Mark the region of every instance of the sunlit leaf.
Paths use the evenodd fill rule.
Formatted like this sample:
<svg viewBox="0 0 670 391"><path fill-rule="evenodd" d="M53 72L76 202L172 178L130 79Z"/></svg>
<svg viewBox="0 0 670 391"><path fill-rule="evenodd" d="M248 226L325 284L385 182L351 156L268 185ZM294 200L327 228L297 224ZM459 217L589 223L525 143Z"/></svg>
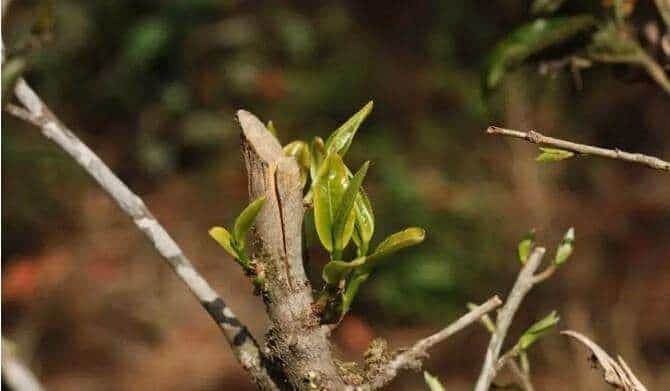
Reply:
<svg viewBox="0 0 670 391"><path fill-rule="evenodd" d="M327 157L319 171L313 185L313 197L315 222L317 233L322 244L328 251L332 253L334 249L333 234L333 227L336 214L348 184L348 180L344 164L340 156L336 153L332 153Z"/></svg>
<svg viewBox="0 0 670 391"><path fill-rule="evenodd" d="M552 148L540 147L539 149L543 152L534 159L538 162L553 162L567 159L573 157L574 153L570 151L560 149Z"/></svg>
<svg viewBox="0 0 670 391"><path fill-rule="evenodd" d="M322 271L322 277L324 281L332 285L337 285L339 281L345 278L351 271L365 263L365 257L359 257L350 262L343 261L337 260L328 262L324 267Z"/></svg>
<svg viewBox="0 0 670 391"><path fill-rule="evenodd" d="M363 268L367 272L372 271L383 258L396 252L404 248L421 243L425 238L425 230L417 227L412 227L393 234L389 236L377 246L375 250L368 258Z"/></svg>
<svg viewBox="0 0 670 391"><path fill-rule="evenodd" d="M519 349L523 351L526 350L543 334L558 323L560 319L557 315L556 311L552 311L551 313L541 320L535 323L529 328L525 331L519 339L518 344Z"/></svg>
<svg viewBox="0 0 670 391"><path fill-rule="evenodd" d="M352 235L354 227L354 209L355 200L358 195L369 166L369 161L366 161L356 174L351 179L342 198L333 222L333 237L335 242L334 246L337 251L343 250L347 245Z"/></svg>
<svg viewBox="0 0 670 391"><path fill-rule="evenodd" d="M562 241L559 245L557 249L554 261L554 264L559 265L563 264L569 258L573 251L573 244L575 236L574 232L574 228L571 227L566 233Z"/></svg>
<svg viewBox="0 0 670 391"><path fill-rule="evenodd" d="M226 229L222 227L217 226L213 227L209 230L209 235L215 240L232 256L236 259L240 258L238 253L234 246L232 237Z"/></svg>
<svg viewBox="0 0 670 391"><path fill-rule="evenodd" d="M233 232L234 238L240 250L244 250L246 246L246 236L253 223L264 204L266 200L264 196L261 196L248 205L237 218L235 222Z"/></svg>
<svg viewBox="0 0 670 391"><path fill-rule="evenodd" d="M565 0L534 0L531 6L531 13L535 15L540 14L550 14L554 12L560 8L565 2Z"/></svg>
<svg viewBox="0 0 670 391"><path fill-rule="evenodd" d="M308 144L304 141L296 140L284 146L283 150L284 154L288 156L295 157L300 167L305 170L310 170L311 157L310 148Z"/></svg>
<svg viewBox="0 0 670 391"><path fill-rule="evenodd" d="M487 89L491 89L497 86L505 74L514 67L522 63L529 57L549 47L565 41L590 28L595 24L595 19L588 14L568 17L542 18L521 26L498 43L489 56L487 68L484 75L484 84Z"/></svg>
<svg viewBox="0 0 670 391"><path fill-rule="evenodd" d="M269 120L266 126L267 130L271 133L276 137L278 136L278 132L272 120Z"/></svg>
<svg viewBox="0 0 670 391"><path fill-rule="evenodd" d="M326 152L325 147L323 140L319 137L315 137L310 145L311 157L310 173L312 181L316 179L318 171L326 156Z"/></svg>
<svg viewBox="0 0 670 391"><path fill-rule="evenodd" d="M359 274L354 276L348 284L342 296L342 313L343 315L348 312L359 289L361 284L366 281L370 274Z"/></svg>
<svg viewBox="0 0 670 391"><path fill-rule="evenodd" d="M437 377L432 376L431 374L426 371L424 371L424 379L430 390L431 391L445 391L445 389Z"/></svg>
<svg viewBox="0 0 670 391"><path fill-rule="evenodd" d="M360 110L351 117L342 125L330 135L325 144L327 153L337 153L341 156L344 156L348 150L359 127L372 110L374 102L370 101Z"/></svg>
<svg viewBox="0 0 670 391"><path fill-rule="evenodd" d="M374 213L369 199L363 187L361 187L354 204L355 222L355 226L354 233L352 237L354 241L359 249L359 255L367 255L369 244L372 238L374 231Z"/></svg>
<svg viewBox="0 0 670 391"><path fill-rule="evenodd" d="M519 259L522 264L525 264L531 252L534 245L535 239L535 230L533 229L519 242L518 247L518 253Z"/></svg>
<svg viewBox="0 0 670 391"><path fill-rule="evenodd" d="M311 158L310 147L307 143L303 141L298 140L290 143L283 147L283 151L285 155L294 157L298 163L300 167L301 175L301 187L305 186L307 179L308 174L309 176L311 165Z"/></svg>

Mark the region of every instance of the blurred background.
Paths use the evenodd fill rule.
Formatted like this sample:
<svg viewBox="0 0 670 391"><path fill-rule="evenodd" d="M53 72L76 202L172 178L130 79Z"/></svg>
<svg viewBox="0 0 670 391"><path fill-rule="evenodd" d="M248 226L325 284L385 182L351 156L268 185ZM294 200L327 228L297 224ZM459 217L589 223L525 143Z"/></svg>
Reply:
<svg viewBox="0 0 670 391"><path fill-rule="evenodd" d="M242 107L275 124L282 142L327 135L372 98L376 108L359 131L346 160L353 169L369 158L373 163L366 180L378 227L374 242L408 225L426 227L427 242L387 263L362 289L352 311L333 335L334 346L342 360L359 360L372 338L384 337L394 349L434 332L466 311L465 304L508 293L519 270L515 245L532 227L551 254L568 227L576 227L575 253L553 278L533 290L516 318L507 343L512 344L526 327L556 308L561 318L558 329L576 329L625 359L650 390L670 389L670 181L668 174L616 161L582 157L549 164L536 164L537 148L525 142L487 136L484 131L489 124L541 131L552 136L670 158L670 98L643 73L623 67L598 67L582 72L581 89L568 71L545 77L531 64L507 75L499 89L482 95L480 79L485 58L499 39L529 18L529 1L432 1L418 2L174 0L152 1L14 1L3 27L5 45L28 59L27 79L53 109L147 204L200 270L260 339L268 321L251 285L233 260L206 234L211 225L229 225L247 202L246 176L239 152L239 130L233 114ZM135 226L77 165L32 127L2 113L2 333L50 390L179 390L252 389L220 332ZM530 355L534 382L538 390L607 389L584 349L554 331L533 346ZM478 375L489 336L484 328L475 325L435 348L425 366L451 390L469 390ZM311 232L308 269L316 286L327 255ZM421 374L405 371L389 389L425 389ZM639 1L633 18L656 19L651 1ZM600 7L600 1L588 1L580 6Z"/></svg>

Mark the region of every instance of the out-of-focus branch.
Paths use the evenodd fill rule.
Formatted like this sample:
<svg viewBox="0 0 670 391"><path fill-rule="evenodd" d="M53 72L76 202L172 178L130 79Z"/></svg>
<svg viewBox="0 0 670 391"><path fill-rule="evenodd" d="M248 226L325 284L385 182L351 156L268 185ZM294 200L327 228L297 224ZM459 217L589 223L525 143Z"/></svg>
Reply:
<svg viewBox="0 0 670 391"><path fill-rule="evenodd" d="M484 303L474 308L454 322L440 331L415 343L414 345L398 354L386 364L386 365L369 384L370 389L377 389L385 385L397 376L399 370L407 368L420 368L422 364L422 360L428 356L427 350L441 342L457 332L467 327L480 319L484 315L501 305L502 303L498 296L494 296Z"/></svg>
<svg viewBox="0 0 670 391"><path fill-rule="evenodd" d="M193 266L190 260L183 254L182 250L150 212L142 200L127 187L94 152L90 149L58 119L41 99L24 80L20 79L17 83L14 90L16 97L24 107L11 105L7 108L10 113L39 127L43 135L55 143L78 162L117 203L121 208L145 234L172 269L201 303L223 332L237 359L248 372L259 387L265 389L278 389L265 364L265 360L256 342L247 329L238 319L232 311Z"/></svg>
<svg viewBox="0 0 670 391"><path fill-rule="evenodd" d="M569 336L579 341L587 347L595 358L602 369L605 382L619 389L626 391L647 391L647 389L634 374L630 368L626 363L621 356L618 356L618 362L611 357L607 352L598 345L580 333L570 330L565 330L560 333Z"/></svg>
<svg viewBox="0 0 670 391"><path fill-rule="evenodd" d="M2 381L8 385L12 390L23 391L41 391L45 390L36 377L32 372L12 351L11 346L11 342L2 337Z"/></svg>
<svg viewBox="0 0 670 391"><path fill-rule="evenodd" d="M492 335L486 352L485 359L480 375L476 384L475 391L487 391L491 385L497 374L499 368L498 359L504 341L515 314L524 298L536 283L535 277L535 273L540 265L545 252L544 247L536 247L531 254L522 269L503 307L498 313L496 320L496 327Z"/></svg>
<svg viewBox="0 0 670 391"><path fill-rule="evenodd" d="M585 155L591 155L626 161L644 165L656 169L664 171L670 171L670 162L655 157L637 153L633 153L622 151L618 149L609 149L571 142L564 140L546 136L540 133L533 131L521 131L503 128L495 126L488 126L486 133L494 135L499 135L523 139L531 143L554 147Z"/></svg>

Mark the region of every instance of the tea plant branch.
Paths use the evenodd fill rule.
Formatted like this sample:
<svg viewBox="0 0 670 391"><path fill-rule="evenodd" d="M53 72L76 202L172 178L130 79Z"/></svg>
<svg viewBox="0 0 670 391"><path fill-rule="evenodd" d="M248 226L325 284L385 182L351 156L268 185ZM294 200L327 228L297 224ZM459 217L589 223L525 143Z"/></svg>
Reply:
<svg viewBox="0 0 670 391"><path fill-rule="evenodd" d="M2 382L7 384L11 390L32 391L41 391L45 389L40 383L37 378L27 366L15 355L10 346L11 342L3 338L2 339Z"/></svg>
<svg viewBox="0 0 670 391"><path fill-rule="evenodd" d="M58 145L95 179L98 184L114 199L119 206L145 234L168 264L219 326L238 360L260 388L269 389L278 389L266 366L266 360L253 337L222 299L198 272L177 244L147 208L142 199L130 190L110 169L101 159L58 119L43 101L23 79L19 79L14 88L14 93L23 107L8 105L8 112L40 128L44 136Z"/></svg>
<svg viewBox="0 0 670 391"><path fill-rule="evenodd" d="M427 350L441 342L457 332L467 327L480 319L484 315L501 305L502 303L498 296L494 296L487 301L479 306L475 307L469 312L445 328L438 332L417 342L411 347L403 351L390 360L379 374L371 381L369 385L371 389L377 389L382 387L396 377L399 370L407 368L420 368L422 364L422 360L428 356Z"/></svg>
<svg viewBox="0 0 670 391"><path fill-rule="evenodd" d="M609 149L582 144L546 136L538 132L532 131L527 132L503 128L495 126L489 126L486 131L490 135L500 135L522 139L534 144L550 146L580 154L597 156L620 160L644 165L662 171L670 171L670 162L655 157L637 153L626 152L618 149Z"/></svg>
<svg viewBox="0 0 670 391"><path fill-rule="evenodd" d="M502 308L500 309L496 318L496 327L491 337L486 353L484 363L475 387L475 391L487 391L491 385L497 374L499 368L498 359L504 341L515 314L524 298L537 282L535 272L539 267L546 250L542 247L536 247L528 258L525 264L522 268L514 285Z"/></svg>
<svg viewBox="0 0 670 391"><path fill-rule="evenodd" d="M302 226L304 210L300 168L293 157L285 156L278 140L255 115L240 109L236 114L242 130L242 152L247 172L250 201L265 196L265 205L257 216L252 234L252 260L259 272L265 276L261 290L271 324L268 333L268 358L280 367L291 389L343 389L345 385L337 372L329 342L330 328L322 326L317 312L312 309L314 304L311 285L304 270L302 254Z"/></svg>
<svg viewBox="0 0 670 391"><path fill-rule="evenodd" d="M499 359L497 365L499 366L498 371L504 366L507 366L514 377L516 377L519 385L526 391L534 391L534 387L531 380L528 372L522 370L514 359L515 355L513 354L518 352L516 344L515 347L506 353ZM485 315L479 320L483 327L487 329L491 333L495 331L495 324L489 315ZM470 309L475 304L468 304Z"/></svg>

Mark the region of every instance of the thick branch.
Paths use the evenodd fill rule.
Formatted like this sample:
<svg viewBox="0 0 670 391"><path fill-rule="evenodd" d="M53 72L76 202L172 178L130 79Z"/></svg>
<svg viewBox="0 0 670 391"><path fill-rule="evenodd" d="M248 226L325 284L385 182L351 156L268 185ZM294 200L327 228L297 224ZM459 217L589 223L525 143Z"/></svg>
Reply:
<svg viewBox="0 0 670 391"><path fill-rule="evenodd" d="M59 146L79 163L117 203L154 245L160 254L201 303L223 332L238 360L261 388L277 389L267 370L264 359L257 344L244 325L240 322L232 311L196 270L180 248L151 213L140 198L135 194L110 170L108 166L58 119L24 80L20 78L15 87L15 95L26 109L10 105L9 112L39 127L44 135Z"/></svg>
<svg viewBox="0 0 670 391"><path fill-rule="evenodd" d="M516 130L502 128L494 126L487 127L487 134L506 136L523 139L534 144L550 146L570 151L581 154L598 156L630 162L645 165L652 168L664 171L670 171L670 162L651 156L638 153L633 153L622 151L618 149L609 149L582 144L572 142L546 136L534 131L525 132Z"/></svg>
<svg viewBox="0 0 670 391"><path fill-rule="evenodd" d="M377 376L370 384L370 388L377 389L382 387L396 377L399 370L407 368L416 368L421 366L422 360L428 356L427 350L480 319L484 315L502 304L501 300L496 295L480 306L475 307L469 312L439 332L421 340L408 349L395 356Z"/></svg>
<svg viewBox="0 0 670 391"><path fill-rule="evenodd" d="M41 391L45 389L43 387L39 382L37 378L25 364L19 360L11 350L10 342L2 338L2 381L8 385L10 389L24 391Z"/></svg>
<svg viewBox="0 0 670 391"><path fill-rule="evenodd" d="M345 386L337 373L328 340L329 332L327 328L319 325L320 321L312 307L313 302L312 291L303 266L301 238L304 209L299 167L294 158L285 156L278 141L252 113L241 110L237 113L242 130L242 152L247 170L250 200L262 196L266 197L266 203L256 219L253 232L252 258L257 268L265 274L263 294L271 324L268 334L268 355L271 360L279 365L293 389L341 389Z"/></svg>
<svg viewBox="0 0 670 391"><path fill-rule="evenodd" d="M538 247L533 250L526 263L523 267L503 307L498 313L496 320L496 328L492 335L487 349L483 366L474 391L487 391L497 374L497 365L502 346L514 316L524 298L530 290L535 285L535 272L540 265L546 249Z"/></svg>

